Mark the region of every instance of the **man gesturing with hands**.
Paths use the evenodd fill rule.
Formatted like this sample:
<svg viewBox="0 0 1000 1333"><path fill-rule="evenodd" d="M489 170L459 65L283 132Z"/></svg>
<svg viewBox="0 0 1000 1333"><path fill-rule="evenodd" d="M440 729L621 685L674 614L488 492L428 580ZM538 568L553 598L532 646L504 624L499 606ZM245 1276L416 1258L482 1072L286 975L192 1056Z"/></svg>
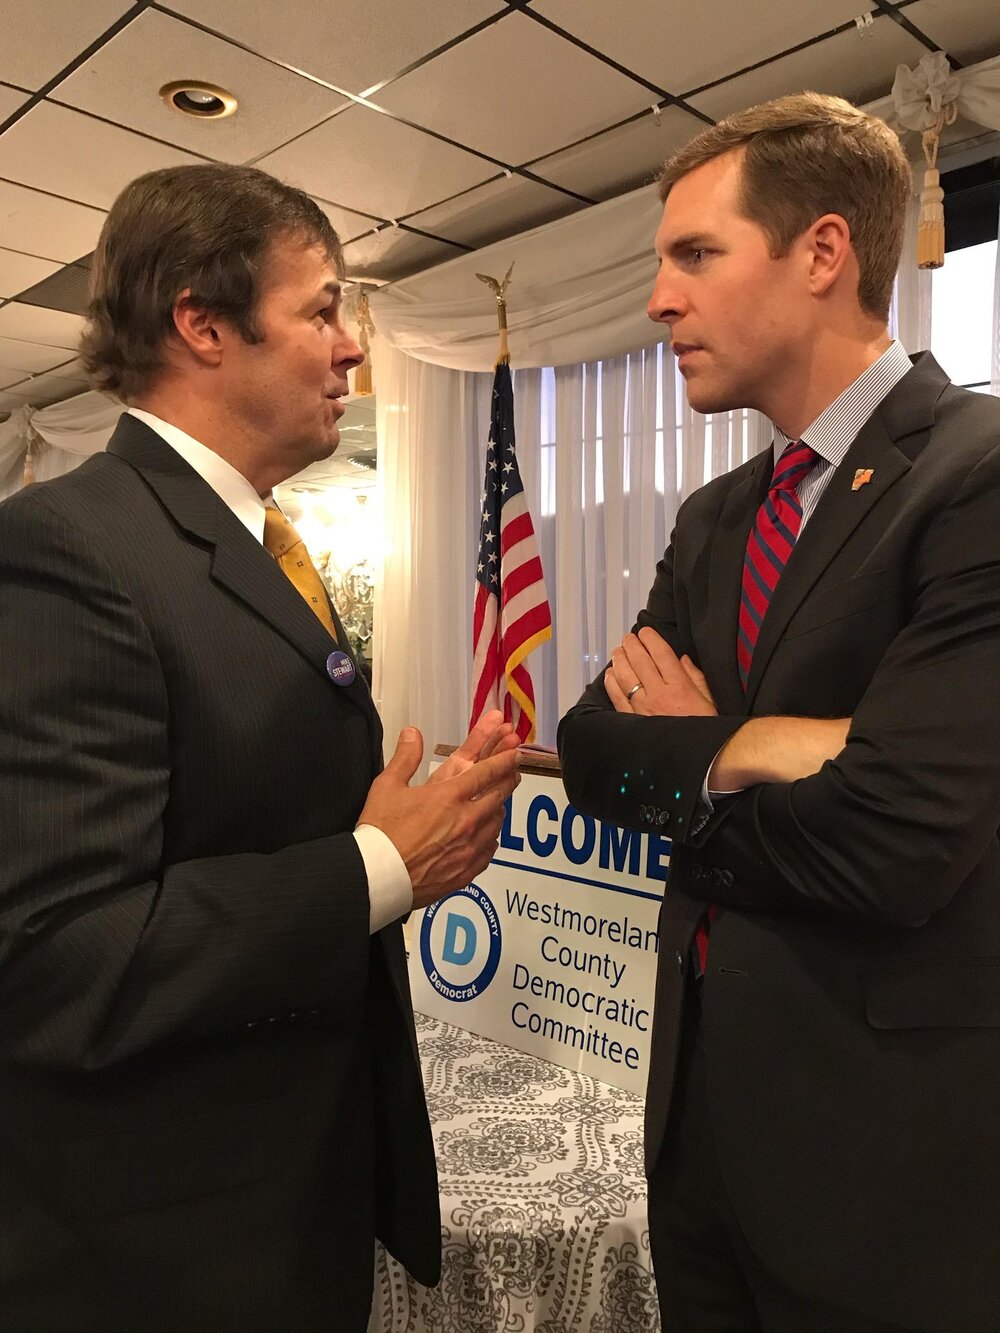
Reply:
<svg viewBox="0 0 1000 1333"><path fill-rule="evenodd" d="M485 713L461 746L438 767L424 785L413 789L407 785L420 766L423 752L422 737L417 728L407 727L401 732L395 753L380 776L374 781L359 819L359 827L377 827L390 839L405 866L410 887L410 907L421 909L466 884L490 862L497 848L505 812L505 802L517 784L517 738L498 710Z"/></svg>
<svg viewBox="0 0 1000 1333"><path fill-rule="evenodd" d="M81 350L95 383L127 405L106 451L63 479L26 488L0 508L0 1327L7 1333L364 1333L369 1317L376 1235L425 1284L438 1280L440 1221L433 1147L420 1074L401 932L403 915L464 884L490 860L516 774L515 740L497 713L485 719L426 786L408 786L421 761L420 735L408 728L382 774L382 727L337 615L298 535L272 499L274 486L336 450L350 369L363 359L340 307L340 242L310 198L255 169L209 164L156 171L128 185L109 213L93 262L90 319Z"/></svg>

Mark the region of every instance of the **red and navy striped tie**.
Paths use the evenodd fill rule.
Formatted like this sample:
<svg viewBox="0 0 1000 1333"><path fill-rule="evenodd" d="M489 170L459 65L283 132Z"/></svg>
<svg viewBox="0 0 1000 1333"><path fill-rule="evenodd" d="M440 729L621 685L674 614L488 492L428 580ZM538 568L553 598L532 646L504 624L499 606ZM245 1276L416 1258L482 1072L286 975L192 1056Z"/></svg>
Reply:
<svg viewBox="0 0 1000 1333"><path fill-rule="evenodd" d="M748 540L743 569L737 647L739 675L745 692L755 647L770 600L798 538L802 520L802 509L796 491L818 457L813 448L799 441L789 444L779 458L766 496L757 513L753 529Z"/></svg>
<svg viewBox="0 0 1000 1333"><path fill-rule="evenodd" d="M799 536L803 514L796 490L819 457L811 447L799 441L788 445L779 458L766 496L758 511L748 542L744 561L737 644L738 671L745 692L760 629L772 595ZM695 935L696 975L704 975L707 955L709 931L718 909L713 903L699 922Z"/></svg>

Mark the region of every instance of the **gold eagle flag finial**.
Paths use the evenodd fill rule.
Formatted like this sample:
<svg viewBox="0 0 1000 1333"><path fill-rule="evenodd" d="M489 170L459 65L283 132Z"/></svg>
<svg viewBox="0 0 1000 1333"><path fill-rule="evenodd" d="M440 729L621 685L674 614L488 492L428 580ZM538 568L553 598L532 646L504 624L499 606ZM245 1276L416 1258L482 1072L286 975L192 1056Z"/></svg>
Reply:
<svg viewBox="0 0 1000 1333"><path fill-rule="evenodd" d="M490 287L494 293L497 301L498 323L500 344L497 365L510 363L507 327L506 292L513 270L513 261L504 277L501 281L489 275L477 273L476 277Z"/></svg>

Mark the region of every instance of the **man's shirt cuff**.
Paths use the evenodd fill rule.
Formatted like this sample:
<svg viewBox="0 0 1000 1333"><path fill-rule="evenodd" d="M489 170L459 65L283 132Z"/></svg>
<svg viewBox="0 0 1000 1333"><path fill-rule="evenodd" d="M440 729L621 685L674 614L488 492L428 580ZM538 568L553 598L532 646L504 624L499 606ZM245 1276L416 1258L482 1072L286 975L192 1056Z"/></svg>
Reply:
<svg viewBox="0 0 1000 1333"><path fill-rule="evenodd" d="M383 831L372 825L360 825L353 833L364 863L368 882L370 909L370 933L374 933L408 913L413 908L413 896L411 880L405 865L396 847Z"/></svg>

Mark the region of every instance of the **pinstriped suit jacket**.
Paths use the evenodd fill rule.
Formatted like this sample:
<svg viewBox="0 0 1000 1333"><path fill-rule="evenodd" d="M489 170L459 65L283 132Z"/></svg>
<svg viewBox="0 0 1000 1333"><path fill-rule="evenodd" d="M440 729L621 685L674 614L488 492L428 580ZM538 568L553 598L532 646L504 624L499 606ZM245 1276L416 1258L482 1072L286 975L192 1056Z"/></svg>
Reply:
<svg viewBox="0 0 1000 1333"><path fill-rule="evenodd" d="M423 1281L436 1281L440 1255L436 1181L398 923L369 939L367 881L352 830L381 761L381 729L364 682L338 689L325 674L330 637L278 568L204 482L153 431L126 415L104 454L59 481L33 487L0 506L0 1326L7 1330L227 1331L364 1329L375 1230Z"/></svg>

